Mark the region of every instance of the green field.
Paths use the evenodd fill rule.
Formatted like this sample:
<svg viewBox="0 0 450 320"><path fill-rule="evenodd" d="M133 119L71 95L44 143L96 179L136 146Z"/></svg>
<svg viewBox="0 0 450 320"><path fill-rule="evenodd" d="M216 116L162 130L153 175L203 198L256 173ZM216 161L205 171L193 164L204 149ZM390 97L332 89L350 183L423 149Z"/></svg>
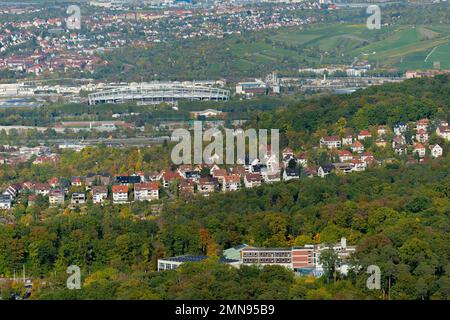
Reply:
<svg viewBox="0 0 450 320"><path fill-rule="evenodd" d="M147 49L131 48L109 54L104 58L110 61L109 65L96 71L96 78L108 78L114 80L138 80L142 77L148 79L172 79L229 78L240 79L247 77L261 77L275 70L292 73L299 68L338 64L347 65L357 60L366 60L379 68L396 68L400 70L417 69L428 69L433 67L433 62L439 61L442 69L450 69L450 26L442 24L425 26L417 25L384 26L379 30L369 30L365 25L345 24L334 24L309 27L299 27L257 32L239 36L229 36L222 39L199 39L161 44Z"/></svg>
<svg viewBox="0 0 450 320"><path fill-rule="evenodd" d="M370 30L362 25L335 25L294 32L285 32L272 37L271 40L318 49L326 54L323 63L337 63L349 57L353 58L361 54L361 59L367 59L373 63L377 63L381 67L397 67L401 69L410 69L433 68L433 61L439 61L442 68L450 69L450 26L446 25L430 26L415 26L383 27L379 30ZM437 47L426 61L427 55L436 47Z"/></svg>

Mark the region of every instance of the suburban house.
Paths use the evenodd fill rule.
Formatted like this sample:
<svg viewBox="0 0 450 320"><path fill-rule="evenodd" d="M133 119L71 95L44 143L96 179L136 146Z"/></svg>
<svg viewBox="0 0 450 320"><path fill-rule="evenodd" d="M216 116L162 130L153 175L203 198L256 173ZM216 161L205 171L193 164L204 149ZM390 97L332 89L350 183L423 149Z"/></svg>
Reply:
<svg viewBox="0 0 450 320"><path fill-rule="evenodd" d="M164 172L162 176L163 184L164 188L168 188L172 182L173 183L178 184L179 182L182 178L180 174L177 172L167 171L165 172Z"/></svg>
<svg viewBox="0 0 450 320"><path fill-rule="evenodd" d="M155 200L159 199L159 184L156 180L155 182L138 183L134 185L134 199L137 201L148 201Z"/></svg>
<svg viewBox="0 0 450 320"><path fill-rule="evenodd" d="M55 177L51 178L49 181L48 179L48 184L53 188L55 188L59 186L59 178Z"/></svg>
<svg viewBox="0 0 450 320"><path fill-rule="evenodd" d="M111 178L108 174L104 173L100 174L94 174L90 173L92 174L88 174L85 179L86 188L91 188L94 186L101 186L99 185L105 186L109 185L111 182Z"/></svg>
<svg viewBox="0 0 450 320"><path fill-rule="evenodd" d="M327 165L321 166L317 169L317 176L323 178L327 175L331 173L334 168L335 167L331 164Z"/></svg>
<svg viewBox="0 0 450 320"><path fill-rule="evenodd" d="M12 203L12 199L9 195L1 194L0 195L0 209L4 210L8 210L11 209Z"/></svg>
<svg viewBox="0 0 450 320"><path fill-rule="evenodd" d="M349 173L353 171L355 171L353 163L333 163L330 172L334 170L337 174L338 172L345 173ZM356 160L352 160L352 162L354 161Z"/></svg>
<svg viewBox="0 0 450 320"><path fill-rule="evenodd" d="M387 142L382 138L380 138L376 140L375 143L376 146L384 148L385 146L386 148Z"/></svg>
<svg viewBox="0 0 450 320"><path fill-rule="evenodd" d="M182 197L187 198L188 198L195 193L195 185L194 181L190 180L182 180L179 185L179 193Z"/></svg>
<svg viewBox="0 0 450 320"><path fill-rule="evenodd" d="M342 145L347 146L352 144L353 142L353 136L351 135L346 135L346 136L342 138Z"/></svg>
<svg viewBox="0 0 450 320"><path fill-rule="evenodd" d="M322 149L325 145L328 149L336 148L340 148L341 146L341 139L337 136L330 136L326 137L322 137L320 140L320 146Z"/></svg>
<svg viewBox="0 0 450 320"><path fill-rule="evenodd" d="M255 173L249 173L244 176L244 184L246 188L251 188L259 186L262 184L262 178L261 174Z"/></svg>
<svg viewBox="0 0 450 320"><path fill-rule="evenodd" d="M108 194L108 188L105 186L94 186L92 187L92 191L93 203L95 203L96 204L105 202L107 198Z"/></svg>
<svg viewBox="0 0 450 320"><path fill-rule="evenodd" d="M417 154L420 157L424 157L426 153L426 148L422 145L424 144L419 143L415 143L413 153Z"/></svg>
<svg viewBox="0 0 450 320"><path fill-rule="evenodd" d="M270 183L277 182L281 181L280 176L280 172L277 172L265 171L261 173L262 178L265 183Z"/></svg>
<svg viewBox="0 0 450 320"><path fill-rule="evenodd" d="M425 130L426 131L429 125L430 121L431 120L424 118L426 119L421 119L416 122L416 129L417 131L421 130Z"/></svg>
<svg viewBox="0 0 450 320"><path fill-rule="evenodd" d="M33 187L35 193L39 195L39 194L43 196L47 196L50 192L51 188L50 187L47 183L35 183Z"/></svg>
<svg viewBox="0 0 450 320"><path fill-rule="evenodd" d="M65 195L64 191L60 190L51 190L49 194L49 204L52 205L56 205L63 204L65 200Z"/></svg>
<svg viewBox="0 0 450 320"><path fill-rule="evenodd" d="M338 153L339 160L340 162L344 162L349 161L353 159L353 156L351 152L347 150L339 150Z"/></svg>
<svg viewBox="0 0 450 320"><path fill-rule="evenodd" d="M421 143L426 143L428 140L428 135L427 131L423 129L419 129L416 134L416 140Z"/></svg>
<svg viewBox="0 0 450 320"><path fill-rule="evenodd" d="M384 125L380 125L377 130L377 135L380 136L384 136L387 132L387 127Z"/></svg>
<svg viewBox="0 0 450 320"><path fill-rule="evenodd" d="M394 134L397 135L401 135L407 131L407 125L404 123L401 122L394 125Z"/></svg>
<svg viewBox="0 0 450 320"><path fill-rule="evenodd" d="M441 146L437 144L435 145L430 145L429 148L431 152L432 157L437 158L437 157L441 157L443 154L443 150Z"/></svg>
<svg viewBox="0 0 450 320"><path fill-rule="evenodd" d="M240 176L241 178L244 177L244 176L246 172L245 168L242 166L241 166L237 165L239 166L234 166L232 169L231 167L230 174L235 174Z"/></svg>
<svg viewBox="0 0 450 320"><path fill-rule="evenodd" d="M85 193L80 192L76 192L72 194L71 200L71 204L74 205L85 204L86 202L86 197Z"/></svg>
<svg viewBox="0 0 450 320"><path fill-rule="evenodd" d="M374 157L372 153L370 152L364 152L361 156L361 160L367 163L369 163L373 161L374 159Z"/></svg>
<svg viewBox="0 0 450 320"><path fill-rule="evenodd" d="M232 191L236 191L240 189L240 180L241 180L240 176L236 175L228 175L223 178L222 190L225 192Z"/></svg>
<svg viewBox="0 0 450 320"><path fill-rule="evenodd" d="M364 130L360 131L357 137L358 140L363 140L367 138L371 138L372 137L371 133L367 130Z"/></svg>
<svg viewBox="0 0 450 320"><path fill-rule="evenodd" d="M202 177L199 179L198 186L198 192L202 194L207 195L216 191L219 185L217 179L210 177Z"/></svg>
<svg viewBox="0 0 450 320"><path fill-rule="evenodd" d="M73 186L82 186L82 181L80 177L74 177L73 179L72 177L71 184Z"/></svg>
<svg viewBox="0 0 450 320"><path fill-rule="evenodd" d="M124 185L113 185L112 187L113 199L113 203L117 204L121 204L128 203L128 186Z"/></svg>
<svg viewBox="0 0 450 320"><path fill-rule="evenodd" d="M362 143L359 141L355 141L351 146L351 148L352 152L361 153L364 151L364 147Z"/></svg>
<svg viewBox="0 0 450 320"><path fill-rule="evenodd" d="M287 147L288 148L283 149L282 154L282 158L284 159L289 157L293 157L294 155L294 153L292 149Z"/></svg>
<svg viewBox="0 0 450 320"><path fill-rule="evenodd" d="M299 179L300 177L300 170L297 168L292 168L288 167L284 169L283 174L283 180L286 181L294 179Z"/></svg>
<svg viewBox="0 0 450 320"><path fill-rule="evenodd" d="M450 126L446 125L447 126L439 126L436 130L436 134L441 137L447 140L450 140Z"/></svg>
<svg viewBox="0 0 450 320"><path fill-rule="evenodd" d="M220 181L223 181L224 177L227 176L227 171L224 169L217 169L212 171L212 176Z"/></svg>
<svg viewBox="0 0 450 320"><path fill-rule="evenodd" d="M367 166L366 162L363 161L358 159L355 159L351 160L352 167L353 165L352 171L363 171L365 170Z"/></svg>

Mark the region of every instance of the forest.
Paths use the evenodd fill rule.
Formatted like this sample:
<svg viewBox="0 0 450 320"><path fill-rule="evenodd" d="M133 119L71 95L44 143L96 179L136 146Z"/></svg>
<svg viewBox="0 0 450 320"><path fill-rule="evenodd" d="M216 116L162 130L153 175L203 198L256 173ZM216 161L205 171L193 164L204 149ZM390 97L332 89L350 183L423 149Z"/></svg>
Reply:
<svg viewBox="0 0 450 320"><path fill-rule="evenodd" d="M19 273L25 264L27 274L35 279L31 299L110 299L176 299L180 298L221 299L388 299L448 299L450 291L448 256L450 252L449 230L450 186L448 158L430 163L404 166L396 163L374 170L342 176L332 175L324 179L306 179L275 184L228 194L218 194L207 198L195 198L189 202L177 201L166 204L161 215L152 215L148 204L137 207L110 205L103 207L88 205L86 212L66 209L61 213L53 209L15 210L15 224L0 224L0 274L9 278L14 272ZM309 243L334 243L342 236L347 237L348 242L358 246L355 263L363 268L374 263L382 269L382 290L368 291L365 287L365 273L356 269L344 278L327 276L316 278L294 276L290 271L275 267L235 269L216 261L222 250L243 243L250 245L284 247ZM186 264L176 271L156 272L157 258L182 254L204 254L210 257L207 262ZM77 264L82 269L83 285L81 290L65 289L66 269L69 264ZM25 290L16 283L2 281L2 293L6 299L11 293Z"/></svg>
<svg viewBox="0 0 450 320"><path fill-rule="evenodd" d="M343 175L331 174L324 178L306 178L227 193L216 193L207 198L199 196L187 201L180 199L164 201L161 212L154 213L151 203L97 206L90 203L82 210L51 208L43 200L28 208L24 200L7 213L2 212L0 218L7 216L9 223L0 222L0 279L0 290L3 300L15 295L26 295L24 285L7 279L20 275L23 269L34 280L30 299L443 299L450 298L450 169L447 150L443 157L428 162L409 164L397 159L367 171ZM450 101L448 76L412 80L396 85L369 88L347 96L328 96L306 101L285 109L254 114L252 122L260 127L283 126L284 145L313 146L321 132L332 134L346 127L361 129L371 125L415 121L423 117L448 119ZM244 267L237 269L219 262L222 250L242 244L270 247L301 246L305 244L333 243L345 236L349 244L358 246L352 261L353 268L345 278L328 268L321 278L295 275L282 267ZM168 167L168 145L152 149L123 151L104 147L87 148L81 152L64 154L57 166L1 165L1 185L25 179L44 181L55 175L68 177L94 171L114 173L121 172L149 171ZM185 254L203 254L209 257L205 262L186 263L176 270L157 273L157 258ZM66 285L66 267L73 263L81 268L82 284L81 290L67 290ZM379 265L381 272L381 290L367 290L365 269L370 265Z"/></svg>

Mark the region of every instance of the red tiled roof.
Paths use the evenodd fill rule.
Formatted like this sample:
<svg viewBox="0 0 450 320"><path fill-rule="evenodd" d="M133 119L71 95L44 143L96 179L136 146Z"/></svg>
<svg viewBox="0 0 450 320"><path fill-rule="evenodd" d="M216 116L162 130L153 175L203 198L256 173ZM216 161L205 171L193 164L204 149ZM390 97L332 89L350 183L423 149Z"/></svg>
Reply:
<svg viewBox="0 0 450 320"><path fill-rule="evenodd" d="M414 148L417 149L425 149L424 145L420 143L415 143Z"/></svg>
<svg viewBox="0 0 450 320"><path fill-rule="evenodd" d="M227 175L229 176L224 176L224 181L227 183L240 183L240 176L236 175Z"/></svg>
<svg viewBox="0 0 450 320"><path fill-rule="evenodd" d="M355 141L352 145L352 147L359 148L363 147L363 144L361 142L357 141Z"/></svg>
<svg viewBox="0 0 450 320"><path fill-rule="evenodd" d="M135 191L148 190L158 190L159 188L159 183L156 181L152 182L144 183L137 183L134 185L134 189Z"/></svg>
<svg viewBox="0 0 450 320"><path fill-rule="evenodd" d="M112 186L112 192L115 193L127 193L128 191L128 186L119 185L116 185Z"/></svg>

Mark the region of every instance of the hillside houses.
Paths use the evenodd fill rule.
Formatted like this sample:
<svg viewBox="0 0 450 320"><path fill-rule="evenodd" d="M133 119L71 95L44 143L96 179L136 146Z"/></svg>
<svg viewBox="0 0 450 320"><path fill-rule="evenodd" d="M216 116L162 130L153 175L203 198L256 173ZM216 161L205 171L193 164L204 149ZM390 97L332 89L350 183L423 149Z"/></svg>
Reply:
<svg viewBox="0 0 450 320"><path fill-rule="evenodd" d="M150 201L159 199L159 183L156 181L154 182L138 183L134 185L134 197L135 201Z"/></svg>
<svg viewBox="0 0 450 320"><path fill-rule="evenodd" d="M320 137L318 145L306 150L304 146L298 150L288 147L282 150L280 159L274 159L269 152L260 159L241 159L240 164L230 166L213 164L182 165L165 170L150 172L136 172L131 174L84 173L84 175L69 177L52 177L44 181L26 181L7 186L0 200L0 207L9 209L19 203L27 203L17 198L24 194L28 196L28 204L36 203L40 205L42 197L47 198L50 206L60 208L65 205L72 207L81 207L88 203L99 205L119 205L149 201L170 201L177 197L187 200L196 196L209 196L214 193L238 191L243 188L256 188L264 184L317 177L323 178L331 174L350 174L364 171L397 158L407 164L426 163L432 158L443 157L448 147L441 138L448 130L448 122L436 120L422 119L406 124L397 124L392 128L385 125L372 127L355 132L345 127L341 136L335 135ZM50 149L45 147L13 147L3 146L2 153L10 152L29 159L30 165L42 165L31 162L38 157L49 156Z"/></svg>
<svg viewBox="0 0 450 320"><path fill-rule="evenodd" d="M341 138L338 136L329 136L327 137L322 137L320 140L320 146L321 148L326 147L329 149L336 148L340 148L342 144L341 142Z"/></svg>

